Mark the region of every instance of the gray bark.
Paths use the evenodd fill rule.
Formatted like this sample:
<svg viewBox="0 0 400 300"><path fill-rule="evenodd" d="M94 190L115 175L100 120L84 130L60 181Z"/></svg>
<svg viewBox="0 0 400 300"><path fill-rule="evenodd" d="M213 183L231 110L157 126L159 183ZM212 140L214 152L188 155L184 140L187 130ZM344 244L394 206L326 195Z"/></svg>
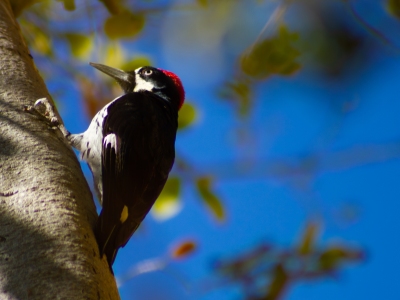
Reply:
<svg viewBox="0 0 400 300"><path fill-rule="evenodd" d="M0 299L119 299L114 277L110 273L106 261L100 259L92 228L97 217L91 194L76 157L71 149L65 142L60 131L52 129L44 122L37 117L24 111L22 105L32 105L39 98L50 97L43 81L40 77L21 35L19 27L12 13L8 0L0 0Z"/></svg>

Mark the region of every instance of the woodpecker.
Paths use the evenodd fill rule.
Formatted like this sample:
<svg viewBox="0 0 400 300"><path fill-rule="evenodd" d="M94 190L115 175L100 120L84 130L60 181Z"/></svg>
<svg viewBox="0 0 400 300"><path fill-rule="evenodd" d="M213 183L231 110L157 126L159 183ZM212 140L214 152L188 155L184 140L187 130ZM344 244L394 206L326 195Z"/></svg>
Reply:
<svg viewBox="0 0 400 300"><path fill-rule="evenodd" d="M90 65L115 79L123 89L124 94L108 103L95 115L86 131L79 134L70 134L67 130L63 132L70 144L80 152L81 159L87 162L93 174L95 189L102 207L95 229L95 233L101 256L105 255L111 270L119 248L124 247L149 211L161 192L164 186L174 162L175 154L175 141L178 122L178 111L184 102L185 94L181 81L176 75L171 72L148 66L141 67L133 71L127 72L97 63L90 63Z"/></svg>

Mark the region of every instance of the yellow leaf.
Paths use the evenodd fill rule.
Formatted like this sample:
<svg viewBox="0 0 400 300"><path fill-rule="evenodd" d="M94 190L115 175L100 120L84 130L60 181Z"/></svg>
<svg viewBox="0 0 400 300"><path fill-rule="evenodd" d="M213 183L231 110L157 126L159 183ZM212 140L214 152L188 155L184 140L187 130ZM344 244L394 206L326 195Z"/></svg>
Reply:
<svg viewBox="0 0 400 300"><path fill-rule="evenodd" d="M180 190L180 179L177 177L170 177L165 185L163 190L153 206L151 212L154 218L161 220L165 220L171 218L180 212L182 205L179 198Z"/></svg>
<svg viewBox="0 0 400 300"><path fill-rule="evenodd" d="M109 45L106 50L105 56L103 60L105 65L107 65L116 68L122 68L125 58L125 54L121 46L117 43L112 43L112 45Z"/></svg>
<svg viewBox="0 0 400 300"><path fill-rule="evenodd" d="M178 128L181 129L185 128L192 124L196 119L196 110L194 106L192 104L185 102L181 108L179 112L178 124Z"/></svg>
<svg viewBox="0 0 400 300"><path fill-rule="evenodd" d="M311 222L310 222L305 229L302 238L298 247L298 250L300 254L305 255L309 254L312 252L315 242L316 241L319 229L319 224Z"/></svg>
<svg viewBox="0 0 400 300"><path fill-rule="evenodd" d="M43 32L39 27L32 23L27 21L23 22L21 20L21 24L26 28L24 28L28 34L30 44L35 51L43 55L48 55L52 54L52 43L49 37L45 34Z"/></svg>
<svg viewBox="0 0 400 300"><path fill-rule="evenodd" d="M212 192L211 188L212 182L210 178L208 177L202 177L197 180L197 187L200 195L204 202L211 211L213 214L217 219L217 220L222 221L225 219L225 212L223 206L221 202L216 195Z"/></svg>
<svg viewBox="0 0 400 300"><path fill-rule="evenodd" d="M93 48L93 38L90 36L85 35L76 33L66 33L65 36L70 46L73 56L77 57L77 58L86 60L89 56Z"/></svg>
<svg viewBox="0 0 400 300"><path fill-rule="evenodd" d="M150 66L152 65L151 61L148 57L142 56L136 56L136 57L129 61L122 64L121 69L129 71L130 70L134 70L140 67L145 66Z"/></svg>
<svg viewBox="0 0 400 300"><path fill-rule="evenodd" d="M52 45L50 40L46 35L39 31L35 35L33 46L37 52L46 55L50 54L52 51Z"/></svg>
<svg viewBox="0 0 400 300"><path fill-rule="evenodd" d="M125 38L131 38L138 34L143 29L145 22L145 18L143 14L135 14L127 10L117 15L110 16L105 22L104 26L105 32L108 37L112 39Z"/></svg>

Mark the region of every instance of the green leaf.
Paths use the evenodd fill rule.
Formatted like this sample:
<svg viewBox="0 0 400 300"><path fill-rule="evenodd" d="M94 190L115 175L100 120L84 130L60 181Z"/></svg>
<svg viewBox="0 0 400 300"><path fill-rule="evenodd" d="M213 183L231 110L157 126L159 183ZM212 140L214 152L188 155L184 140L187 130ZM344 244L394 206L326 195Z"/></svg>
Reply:
<svg viewBox="0 0 400 300"><path fill-rule="evenodd" d="M99 0L99 2L102 2L110 13L114 15L119 13L121 11L121 7L120 0Z"/></svg>
<svg viewBox="0 0 400 300"><path fill-rule="evenodd" d="M144 56L136 56L136 57L129 61L124 63L121 65L121 69L128 71L130 70L134 70L140 67L145 66L151 66L152 64L151 60L148 57Z"/></svg>
<svg viewBox="0 0 400 300"><path fill-rule="evenodd" d="M70 11L74 11L76 9L75 2L74 0L58 0L56 1L63 2L64 8L65 10Z"/></svg>
<svg viewBox="0 0 400 300"><path fill-rule="evenodd" d="M178 128L181 129L183 129L191 125L196 119L196 109L192 104L185 102L181 108L179 112L178 124Z"/></svg>
<svg viewBox="0 0 400 300"><path fill-rule="evenodd" d="M273 300L274 299L281 299L280 295L281 296L288 282L289 277L286 271L281 263L279 263L275 268L273 272L273 276L270 283L267 294L263 299Z"/></svg>
<svg viewBox="0 0 400 300"><path fill-rule="evenodd" d="M319 264L321 269L328 271L333 271L338 268L340 264L347 260L353 261L357 261L361 260L364 256L363 252L359 250L347 249L342 246L331 246L322 253L319 258Z"/></svg>
<svg viewBox="0 0 400 300"><path fill-rule="evenodd" d="M91 36L75 33L66 33L65 36L70 46L71 50L73 56L80 59L87 59L89 56L93 48L93 39Z"/></svg>
<svg viewBox="0 0 400 300"><path fill-rule="evenodd" d="M105 22L104 28L107 36L111 39L127 38L131 38L135 36L140 33L144 26L145 22L145 18L143 14L135 14L127 10L117 15L110 16Z"/></svg>
<svg viewBox="0 0 400 300"><path fill-rule="evenodd" d="M197 188L202 199L207 206L211 211L213 214L217 219L217 220L222 221L225 219L225 212L222 204L218 197L215 195L211 189L212 182L211 178L207 177L201 177L196 181Z"/></svg>
<svg viewBox="0 0 400 300"><path fill-rule="evenodd" d="M208 2L210 1L206 0L197 0L197 2L200 6L205 8L206 7L207 7L209 3Z"/></svg>
<svg viewBox="0 0 400 300"><path fill-rule="evenodd" d="M179 177L170 177L164 187L160 195L153 206L151 212L154 218L160 220L164 220L169 219L176 215L181 209L181 203L179 197L181 186Z"/></svg>
<svg viewBox="0 0 400 300"><path fill-rule="evenodd" d="M399 19L400 19L400 0L388 0L386 4L386 8L389 13L393 16Z"/></svg>
<svg viewBox="0 0 400 300"><path fill-rule="evenodd" d="M247 116L250 110L252 102L252 98L253 96L251 83L248 80L241 78L229 82L225 82L222 88L219 93L219 97L226 100L236 102L238 105L239 112L241 116Z"/></svg>
<svg viewBox="0 0 400 300"><path fill-rule="evenodd" d="M312 223L309 223L304 231L302 238L298 247L298 250L300 254L305 255L310 254L312 251L314 247L318 234L319 228L319 224L311 222Z"/></svg>
<svg viewBox="0 0 400 300"><path fill-rule="evenodd" d="M253 46L250 52L242 55L240 62L242 71L246 74L259 80L265 79L274 74L281 75L290 75L300 69L300 64L296 60L300 53L293 45L294 42L298 40L298 34L289 32L286 27L282 26L279 30L277 36L262 41Z"/></svg>

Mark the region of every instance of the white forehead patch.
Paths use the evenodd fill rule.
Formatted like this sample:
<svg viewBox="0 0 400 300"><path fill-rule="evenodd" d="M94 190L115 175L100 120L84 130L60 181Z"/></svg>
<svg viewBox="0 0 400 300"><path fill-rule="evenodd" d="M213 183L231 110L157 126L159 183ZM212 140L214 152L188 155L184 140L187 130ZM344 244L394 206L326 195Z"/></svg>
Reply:
<svg viewBox="0 0 400 300"><path fill-rule="evenodd" d="M142 68L139 68L135 70L135 79L136 83L135 87L133 91L135 92L142 91L151 91L154 89L154 85L151 82L147 81L146 81L138 74L139 72Z"/></svg>

